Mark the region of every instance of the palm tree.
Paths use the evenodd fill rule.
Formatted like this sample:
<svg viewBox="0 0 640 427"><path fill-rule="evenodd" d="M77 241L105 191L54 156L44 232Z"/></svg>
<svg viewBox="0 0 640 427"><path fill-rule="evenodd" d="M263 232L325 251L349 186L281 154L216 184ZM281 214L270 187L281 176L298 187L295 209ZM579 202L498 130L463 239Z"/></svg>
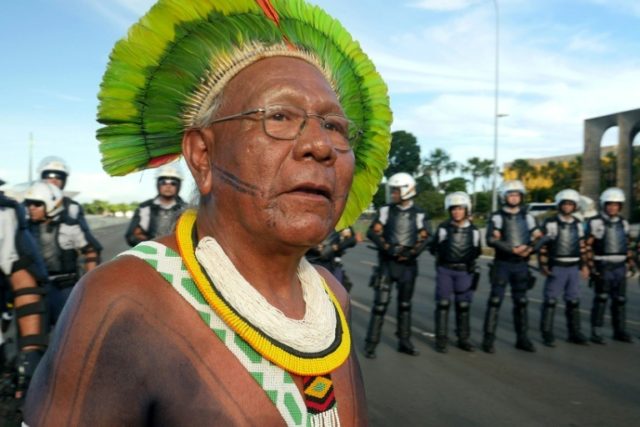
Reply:
<svg viewBox="0 0 640 427"><path fill-rule="evenodd" d="M437 148L429 153L429 157L425 158L423 162L423 169L424 173L431 175L431 174L435 175L437 188L441 188L441 181L440 177L443 172L453 172L458 168L458 164L454 161L452 161L450 155L445 151L439 148Z"/></svg>
<svg viewBox="0 0 640 427"><path fill-rule="evenodd" d="M476 206L477 205L476 188L476 183L479 178L487 178L491 176L493 165L493 161L488 159L481 159L477 157L474 157L467 160L467 164L462 166L461 167L461 171L468 174L471 178L473 201L473 205Z"/></svg>

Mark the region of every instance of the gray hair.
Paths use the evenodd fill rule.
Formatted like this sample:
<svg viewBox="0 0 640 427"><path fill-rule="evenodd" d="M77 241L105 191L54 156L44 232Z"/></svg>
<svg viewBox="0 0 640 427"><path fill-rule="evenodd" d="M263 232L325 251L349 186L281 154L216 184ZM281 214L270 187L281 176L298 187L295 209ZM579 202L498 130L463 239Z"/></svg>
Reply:
<svg viewBox="0 0 640 427"><path fill-rule="evenodd" d="M222 106L224 102L224 92L220 91L215 97L211 102L211 103L195 120L191 129L203 129L211 126L211 122L217 117L215 117Z"/></svg>

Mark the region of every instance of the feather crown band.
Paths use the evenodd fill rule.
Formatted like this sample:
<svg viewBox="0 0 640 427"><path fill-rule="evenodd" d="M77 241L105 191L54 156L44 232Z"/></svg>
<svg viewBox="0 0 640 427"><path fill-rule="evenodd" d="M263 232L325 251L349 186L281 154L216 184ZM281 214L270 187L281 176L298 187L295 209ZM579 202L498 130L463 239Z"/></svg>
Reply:
<svg viewBox="0 0 640 427"><path fill-rule="evenodd" d="M104 170L115 177L148 168L157 167L180 156L183 133L201 119L216 96L239 71L259 59L275 56L288 56L302 59L316 66L324 75L335 91L346 115L362 132L353 145L356 162L353 182L345 210L336 228L343 228L351 224L369 204L386 167L391 138L390 129L392 118L386 86L370 60L339 22L317 7L300 0L160 0L129 31L128 35L114 46L99 92L98 121L105 126L97 132Z"/></svg>

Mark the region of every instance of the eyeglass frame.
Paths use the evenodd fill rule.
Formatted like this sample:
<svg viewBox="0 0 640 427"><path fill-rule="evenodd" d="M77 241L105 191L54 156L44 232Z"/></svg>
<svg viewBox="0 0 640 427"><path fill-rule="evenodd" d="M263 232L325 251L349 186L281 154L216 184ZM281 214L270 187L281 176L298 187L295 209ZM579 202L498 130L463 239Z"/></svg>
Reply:
<svg viewBox="0 0 640 427"><path fill-rule="evenodd" d="M295 140L301 135L306 125L308 118L316 118L320 120L322 124L326 123L326 116L331 115L343 118L347 121L350 127L356 123L346 117L346 116L335 113L331 113L323 115L308 112L302 108L293 105L281 104L274 104L249 110L215 119L209 122L209 126L218 123L231 120L248 118L248 116L259 113L262 113L260 120L262 123L263 132L270 137L279 140ZM275 106L287 107L291 107L301 111L305 114L297 132L295 136L289 138L277 137L266 131L265 114L269 107L277 107ZM357 129L354 133L354 137L347 137L346 140L349 146L349 149L342 149L336 148L336 150L346 152L353 151L352 141L355 141L364 132L360 129Z"/></svg>

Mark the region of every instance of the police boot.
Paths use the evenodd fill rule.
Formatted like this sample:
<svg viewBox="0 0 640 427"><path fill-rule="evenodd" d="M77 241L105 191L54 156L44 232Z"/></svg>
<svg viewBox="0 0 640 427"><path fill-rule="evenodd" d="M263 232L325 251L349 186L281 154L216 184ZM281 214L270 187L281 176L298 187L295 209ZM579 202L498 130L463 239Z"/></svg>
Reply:
<svg viewBox="0 0 640 427"><path fill-rule="evenodd" d="M587 344L588 340L581 332L581 326L579 305L579 301L575 300L576 301L567 301L565 313L567 321L568 335L568 342L576 344L585 345Z"/></svg>
<svg viewBox="0 0 640 427"><path fill-rule="evenodd" d="M448 300L442 300L437 302L435 314L435 350L442 353L447 353L448 333L448 321L450 301Z"/></svg>
<svg viewBox="0 0 640 427"><path fill-rule="evenodd" d="M499 311L502 300L498 297L489 297L484 323L484 334L482 346L483 351L490 353L495 353L494 340L495 342L495 334L499 316Z"/></svg>
<svg viewBox="0 0 640 427"><path fill-rule="evenodd" d="M384 312L380 313L376 312L376 307L374 307L371 317L365 342L365 352L364 354L366 358L372 359L376 358L375 349L380 340L382 326L384 321Z"/></svg>
<svg viewBox="0 0 640 427"><path fill-rule="evenodd" d="M614 331L613 340L629 343L633 342L631 336L627 333L626 328L626 297L620 296L613 300L611 306L612 322Z"/></svg>
<svg viewBox="0 0 640 427"><path fill-rule="evenodd" d="M555 309L556 307L556 299L549 299L543 304L542 309L540 327L541 332L544 345L550 347L555 347L555 339L553 329Z"/></svg>
<svg viewBox="0 0 640 427"><path fill-rule="evenodd" d="M517 339L515 347L518 349L529 352L535 352L536 350L533 344L529 339L527 334L528 330L528 314L527 307L528 301L526 297L520 297L515 302L513 309L513 314L515 330L517 335Z"/></svg>
<svg viewBox="0 0 640 427"><path fill-rule="evenodd" d="M398 326L397 335L399 339L398 348L399 352L414 356L420 355L419 353L415 348L410 339L411 333L411 303L407 302L400 302L398 309Z"/></svg>
<svg viewBox="0 0 640 427"><path fill-rule="evenodd" d="M605 293L595 294L591 314L591 336L590 338L591 342L598 344L605 344L605 341L599 330L604 326L604 317L608 295Z"/></svg>
<svg viewBox="0 0 640 427"><path fill-rule="evenodd" d="M474 348L470 341L470 303L465 301L456 303L456 324L458 340L457 346L464 351L473 352Z"/></svg>

